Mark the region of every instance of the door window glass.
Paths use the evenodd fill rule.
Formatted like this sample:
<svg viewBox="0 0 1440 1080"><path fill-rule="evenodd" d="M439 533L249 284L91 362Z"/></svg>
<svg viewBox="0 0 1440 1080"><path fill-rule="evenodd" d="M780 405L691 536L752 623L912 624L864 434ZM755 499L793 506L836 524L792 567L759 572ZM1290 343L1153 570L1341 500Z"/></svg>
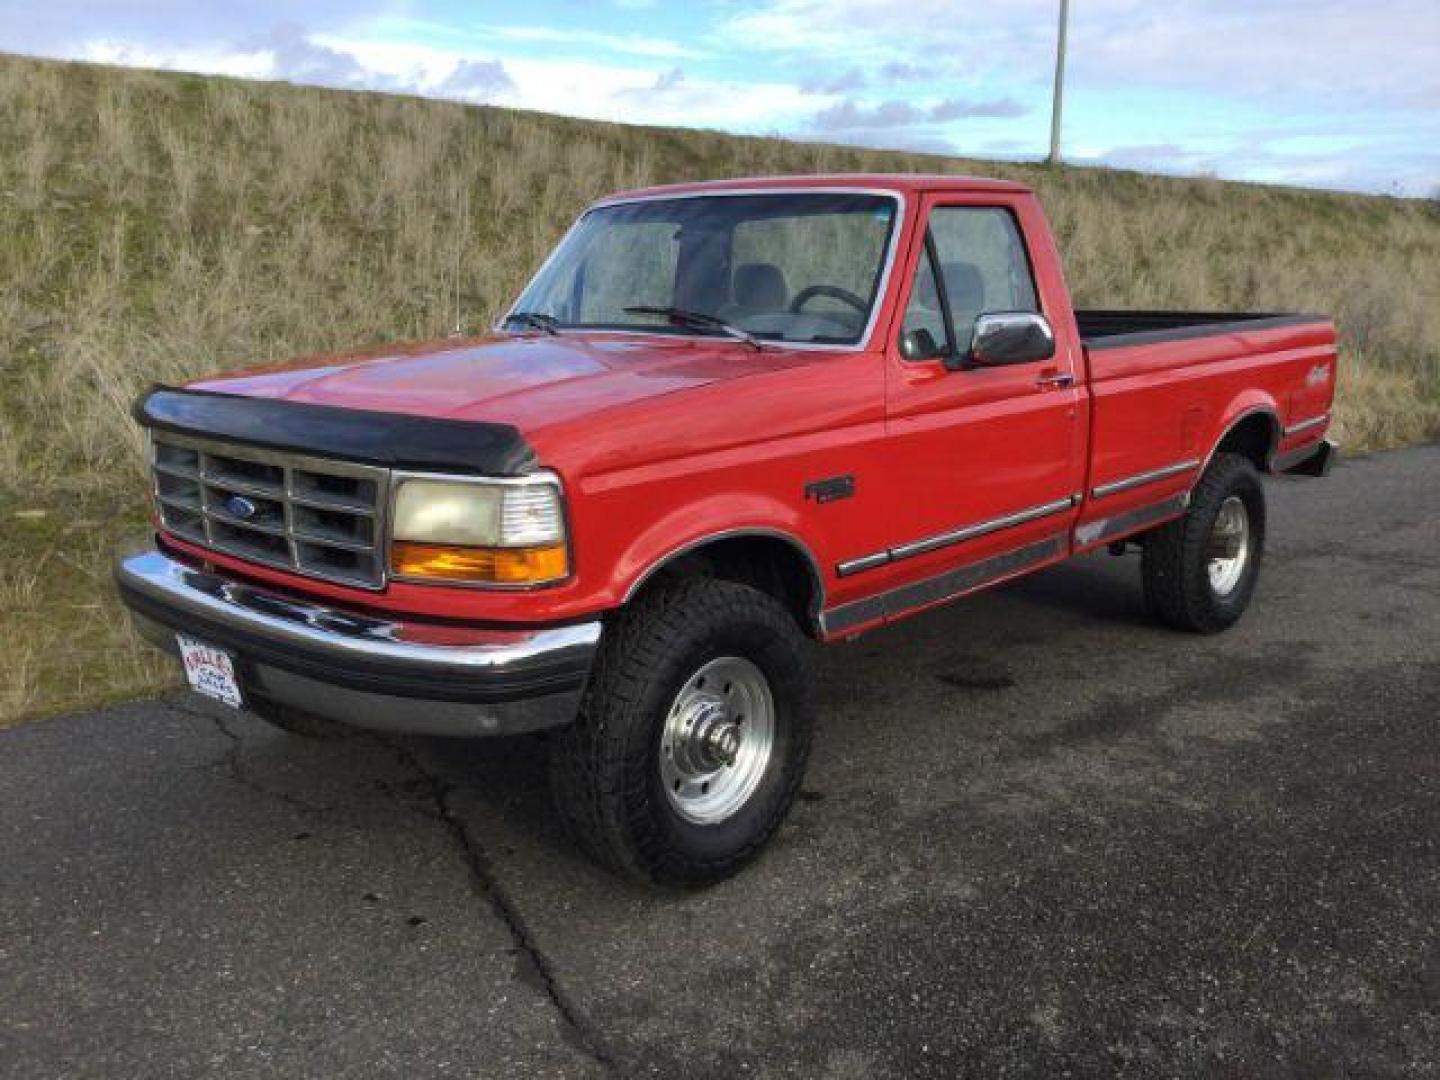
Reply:
<svg viewBox="0 0 1440 1080"><path fill-rule="evenodd" d="M920 260L910 294L901 333L923 330L927 330L938 347L940 354L949 353L950 347L932 261L928 249Z"/></svg>
<svg viewBox="0 0 1440 1080"><path fill-rule="evenodd" d="M968 350L976 318L983 313L1017 311L1038 312L1037 297L1030 266L1016 221L1007 209L991 207L937 207L931 214L930 225L959 349Z"/></svg>

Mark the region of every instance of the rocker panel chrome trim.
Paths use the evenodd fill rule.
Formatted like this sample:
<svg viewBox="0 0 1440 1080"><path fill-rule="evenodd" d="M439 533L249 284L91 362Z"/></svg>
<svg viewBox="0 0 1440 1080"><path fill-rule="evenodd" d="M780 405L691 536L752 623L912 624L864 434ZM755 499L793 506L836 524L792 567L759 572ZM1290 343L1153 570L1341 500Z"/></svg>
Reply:
<svg viewBox="0 0 1440 1080"><path fill-rule="evenodd" d="M1087 548L1123 538L1150 526L1162 523L1184 513L1189 504L1189 492L1120 514L1115 517L1088 522L1075 529L1075 541L1077 548Z"/></svg>
<svg viewBox="0 0 1440 1080"><path fill-rule="evenodd" d="M1100 499L1163 480L1197 468L1200 464L1199 458L1186 460L1098 485L1092 489L1092 498Z"/></svg>
<svg viewBox="0 0 1440 1080"><path fill-rule="evenodd" d="M1288 438L1327 423L1331 417L1326 413L1294 424L1284 429L1284 436Z"/></svg>
<svg viewBox="0 0 1440 1080"><path fill-rule="evenodd" d="M1065 498L914 541L839 563L836 568L837 576L844 577L891 563L1045 518L1072 509L1083 497L1077 493Z"/></svg>
<svg viewBox="0 0 1440 1080"><path fill-rule="evenodd" d="M914 556L1054 515L1073 508L1078 501L1078 496L1072 495L1065 498L1014 513L892 548L890 552L892 560L898 560Z"/></svg>
<svg viewBox="0 0 1440 1080"><path fill-rule="evenodd" d="M1063 553L1067 550L1068 537L1061 533L1032 544L1007 552L869 597L838 606L821 615L821 628L827 634L842 633L853 627L901 614L923 606L956 598Z"/></svg>
<svg viewBox="0 0 1440 1080"><path fill-rule="evenodd" d="M884 565L890 562L892 557L890 551L882 551L839 563L836 568L838 576L845 577Z"/></svg>

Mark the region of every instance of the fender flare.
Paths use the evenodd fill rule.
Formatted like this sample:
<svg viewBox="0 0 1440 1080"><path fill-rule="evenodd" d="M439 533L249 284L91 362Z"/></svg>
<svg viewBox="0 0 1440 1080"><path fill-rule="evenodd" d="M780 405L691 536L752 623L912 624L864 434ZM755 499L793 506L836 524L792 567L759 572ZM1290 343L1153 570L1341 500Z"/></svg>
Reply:
<svg viewBox="0 0 1440 1080"><path fill-rule="evenodd" d="M628 604L649 581L668 566L687 555L713 543L733 539L755 538L781 541L801 557L810 577L812 592L809 616L813 625L818 625L818 620L825 607L826 591L821 565L807 544L790 529L776 525L756 523L706 531L665 549L660 554L646 559L642 569L633 576L620 598L621 605Z"/></svg>
<svg viewBox="0 0 1440 1080"><path fill-rule="evenodd" d="M1199 483L1220 447L1235 429L1255 416L1263 415L1269 420L1270 438L1262 471L1267 472L1271 471L1274 456L1279 446L1283 431L1278 409L1273 399L1262 393L1254 393L1238 399L1227 412L1228 419L1222 424L1219 435L1214 439L1196 474L1195 483Z"/></svg>

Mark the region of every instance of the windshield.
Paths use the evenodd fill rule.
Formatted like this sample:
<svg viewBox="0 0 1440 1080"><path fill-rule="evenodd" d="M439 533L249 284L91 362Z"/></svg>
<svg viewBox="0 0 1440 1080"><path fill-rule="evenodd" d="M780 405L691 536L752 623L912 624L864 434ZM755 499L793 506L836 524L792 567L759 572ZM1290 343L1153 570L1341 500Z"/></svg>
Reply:
<svg viewBox="0 0 1440 1080"><path fill-rule="evenodd" d="M728 326L758 339L805 343L858 344L866 331L881 278L896 213L896 199L886 195L798 192L781 194L721 195L650 200L599 207L587 212L520 297L512 311L551 320L555 327L724 335Z"/></svg>

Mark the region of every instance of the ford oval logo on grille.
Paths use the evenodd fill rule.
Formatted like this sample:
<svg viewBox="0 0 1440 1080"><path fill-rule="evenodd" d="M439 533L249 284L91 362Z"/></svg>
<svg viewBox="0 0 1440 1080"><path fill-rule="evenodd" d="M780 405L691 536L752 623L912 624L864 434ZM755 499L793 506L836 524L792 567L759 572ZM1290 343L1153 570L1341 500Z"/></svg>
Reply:
<svg viewBox="0 0 1440 1080"><path fill-rule="evenodd" d="M224 504L226 512L232 517L243 520L248 520L256 515L258 508L251 500L239 495L232 495Z"/></svg>

